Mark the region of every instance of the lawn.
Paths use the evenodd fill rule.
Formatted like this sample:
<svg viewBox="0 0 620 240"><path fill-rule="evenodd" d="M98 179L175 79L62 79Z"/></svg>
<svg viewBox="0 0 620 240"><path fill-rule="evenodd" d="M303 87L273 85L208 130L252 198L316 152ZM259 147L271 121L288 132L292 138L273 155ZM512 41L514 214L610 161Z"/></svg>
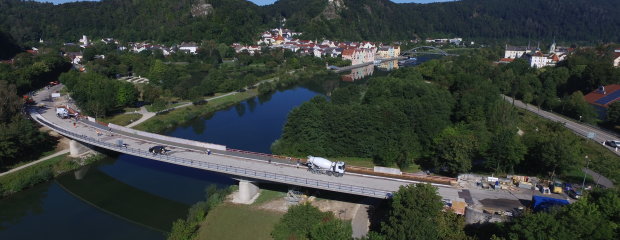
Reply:
<svg viewBox="0 0 620 240"><path fill-rule="evenodd" d="M274 226L279 220L282 217L283 213L272 212L263 210L258 210L251 206L225 203L220 205L209 212L205 220L201 225L199 230L198 239L214 239L243 240L250 239L255 240L268 239L272 239L270 234Z"/></svg>
<svg viewBox="0 0 620 240"><path fill-rule="evenodd" d="M259 196L252 205L255 206L257 206L267 202L271 201L275 199L284 197L286 195L284 192L271 190L266 189L262 189L260 190L260 194Z"/></svg>
<svg viewBox="0 0 620 240"><path fill-rule="evenodd" d="M107 123L111 123L122 126L125 126L141 118L143 114L134 113L130 113L132 114L119 114L111 117L98 119L97 120Z"/></svg>

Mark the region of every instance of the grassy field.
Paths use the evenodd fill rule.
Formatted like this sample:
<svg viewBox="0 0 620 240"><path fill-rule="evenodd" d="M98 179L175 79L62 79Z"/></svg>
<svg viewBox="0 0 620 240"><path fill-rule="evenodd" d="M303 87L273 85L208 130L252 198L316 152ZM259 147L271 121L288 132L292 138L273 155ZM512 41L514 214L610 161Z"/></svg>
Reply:
<svg viewBox="0 0 620 240"><path fill-rule="evenodd" d="M151 132L161 132L197 118L234 105L246 99L256 96L258 91L254 90L248 90L248 91L235 94L213 100L203 105L194 105L183 108L177 109L166 114L156 116L135 127L135 129Z"/></svg>
<svg viewBox="0 0 620 240"><path fill-rule="evenodd" d="M270 234L274 226L279 220L282 217L283 213L272 212L258 209L252 206L242 205L237 205L225 203L210 211L205 220L201 225L199 230L198 239L203 240L217 239L240 240L252 239L253 240L272 239Z"/></svg>
<svg viewBox="0 0 620 240"><path fill-rule="evenodd" d="M284 197L286 194L284 192L271 190L265 189L261 189L260 195L259 196L252 205L255 206L261 205L262 204L273 200L279 198Z"/></svg>
<svg viewBox="0 0 620 240"><path fill-rule="evenodd" d="M133 113L129 114L121 114L114 116L106 118L101 118L96 120L98 120L107 123L111 123L122 126L125 126L136 120L140 119L142 116L142 114L136 113Z"/></svg>

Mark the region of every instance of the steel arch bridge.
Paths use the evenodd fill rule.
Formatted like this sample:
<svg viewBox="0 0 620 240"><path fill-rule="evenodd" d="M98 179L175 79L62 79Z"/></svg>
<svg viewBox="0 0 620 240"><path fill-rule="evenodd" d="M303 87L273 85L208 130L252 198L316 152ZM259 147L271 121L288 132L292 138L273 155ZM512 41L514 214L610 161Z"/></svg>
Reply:
<svg viewBox="0 0 620 240"><path fill-rule="evenodd" d="M443 50L432 46L420 46L422 47L417 47L400 53L402 56L413 55L428 54L432 54L446 56L456 56L456 54L450 54Z"/></svg>

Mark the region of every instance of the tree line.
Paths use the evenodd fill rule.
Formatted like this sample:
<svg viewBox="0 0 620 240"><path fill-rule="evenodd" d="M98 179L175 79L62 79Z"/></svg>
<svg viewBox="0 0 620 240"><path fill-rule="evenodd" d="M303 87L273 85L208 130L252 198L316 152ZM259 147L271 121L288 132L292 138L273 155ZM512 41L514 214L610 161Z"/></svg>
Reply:
<svg viewBox="0 0 620 240"><path fill-rule="evenodd" d="M280 26L282 20L286 19L286 27L303 32L306 39L362 40L379 41L407 40L417 38L456 36L493 43L507 41L550 40L555 37L570 42L611 42L620 40L620 20L614 17L620 14L620 9L614 0L589 1L585 0L517 0L513 1L491 0L467 0L430 4L397 4L387 0L343 0L344 8L329 10L327 1L280 0L271 5L261 7L244 0L207 0L203 1L181 0L136 1L108 0L97 2L81 2L58 5L30 1L2 0L0 4L0 25L20 43L35 42L39 40L75 41L83 34L97 38L112 37L134 41L150 40L171 43L209 39L228 44L235 42L253 43L260 31ZM192 10L201 3L211 4L213 8L205 14L193 14Z"/></svg>

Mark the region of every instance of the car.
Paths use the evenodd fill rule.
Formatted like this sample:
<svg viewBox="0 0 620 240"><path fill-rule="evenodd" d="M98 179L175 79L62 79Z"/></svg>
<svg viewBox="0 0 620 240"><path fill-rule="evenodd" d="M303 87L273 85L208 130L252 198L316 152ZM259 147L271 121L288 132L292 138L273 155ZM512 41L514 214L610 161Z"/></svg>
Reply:
<svg viewBox="0 0 620 240"><path fill-rule="evenodd" d="M577 191L572 189L567 192L567 193L570 197L575 199L579 199L581 196L582 195L580 191Z"/></svg>
<svg viewBox="0 0 620 240"><path fill-rule="evenodd" d="M155 146L150 148L149 147L149 152L155 154L160 154L164 155L171 150L166 149L166 147L164 146Z"/></svg>
<svg viewBox="0 0 620 240"><path fill-rule="evenodd" d="M620 147L620 140L607 140L609 141L605 141L605 145L607 145L611 147L618 148L616 147Z"/></svg>
<svg viewBox="0 0 620 240"><path fill-rule="evenodd" d="M564 191L569 192L567 191L573 190L572 184L568 183L564 183Z"/></svg>

